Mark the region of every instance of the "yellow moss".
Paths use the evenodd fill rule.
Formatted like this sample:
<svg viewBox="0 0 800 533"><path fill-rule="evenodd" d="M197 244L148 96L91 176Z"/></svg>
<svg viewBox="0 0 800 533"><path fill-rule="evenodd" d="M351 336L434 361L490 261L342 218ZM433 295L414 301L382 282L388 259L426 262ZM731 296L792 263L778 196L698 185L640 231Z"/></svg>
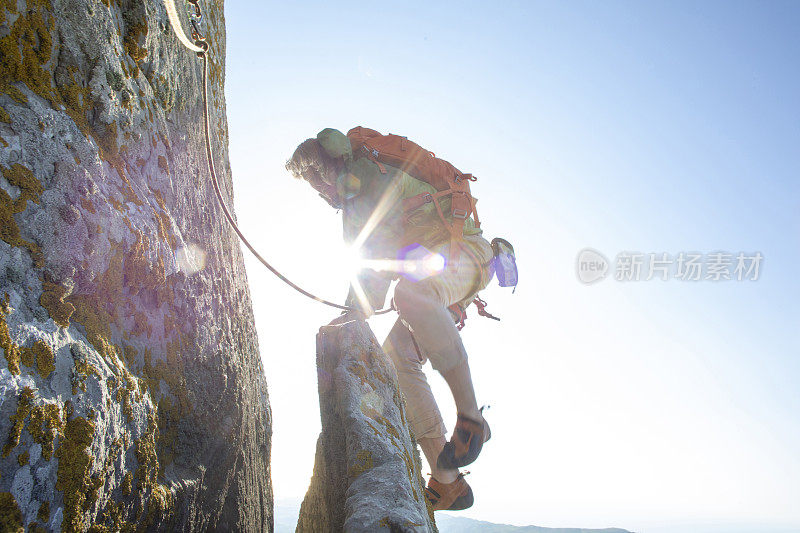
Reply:
<svg viewBox="0 0 800 533"><path fill-rule="evenodd" d="M8 440L3 449L2 457L7 457L19 443L24 426L25 421L30 413L34 397L32 389L26 386L17 398L17 409L14 415L11 416L12 426L9 431Z"/></svg>
<svg viewBox="0 0 800 533"><path fill-rule="evenodd" d="M369 422L365 422L373 431L374 435L381 436L382 434L380 430Z"/></svg>
<svg viewBox="0 0 800 533"><path fill-rule="evenodd" d="M76 309L73 320L85 328L87 338L103 357L116 374L117 387L114 400L120 405L127 420L133 420L134 403L144 400L138 379L126 369L135 365L136 352L133 347L113 344L110 324L115 324L126 333L125 326L127 317L134 315L134 329L152 331L145 315L135 310L128 295L143 289L153 289L164 290L165 281L163 262L159 257L154 269L144 255L148 251L147 240L142 233L137 233L137 243L125 254L119 244L110 261L109 268L95 281L97 289L94 294L77 295L70 298ZM170 379L171 383L181 382L179 379ZM74 386L82 386L81 382Z"/></svg>
<svg viewBox="0 0 800 533"><path fill-rule="evenodd" d="M117 125L114 123L107 125L90 126L87 117L93 106L90 96L90 91L85 78L75 66L68 66L69 81L58 83L51 100L52 106L64 105L66 112L72 119L83 134L92 137L97 143L99 149L100 157L109 163L117 171L124 183L123 194L127 199L141 206L141 201L134 192L125 173L125 164L120 154L120 148L117 142ZM89 212L95 212L92 208Z"/></svg>
<svg viewBox="0 0 800 533"><path fill-rule="evenodd" d="M62 285L43 281L43 292L39 301L41 306L46 309L55 323L64 328L68 328L70 319L76 308L70 303L64 301L65 297L69 294L69 290Z"/></svg>
<svg viewBox="0 0 800 533"><path fill-rule="evenodd" d="M397 430L389 421L385 416L381 416L375 420L384 425L387 433L391 436L398 441L400 440L399 434Z"/></svg>
<svg viewBox="0 0 800 533"><path fill-rule="evenodd" d="M162 212L153 212L156 218L157 230L159 238L162 242L166 242L173 251L177 246L177 239L172 231L170 222L166 214Z"/></svg>
<svg viewBox="0 0 800 533"><path fill-rule="evenodd" d="M138 23L128 28L123 39L123 47L127 54L136 62L142 61L147 57L148 51L143 47L139 43L141 36L146 36L148 32L148 29L146 25L142 23Z"/></svg>
<svg viewBox="0 0 800 533"><path fill-rule="evenodd" d="M401 427L405 427L408 426L405 417L405 408L401 393L399 388L399 384L395 381L394 387L393 400L399 412L401 419Z"/></svg>
<svg viewBox="0 0 800 533"><path fill-rule="evenodd" d="M95 214L96 212L94 206L90 200L86 198L82 198L81 201L81 205L84 209L90 213Z"/></svg>
<svg viewBox="0 0 800 533"><path fill-rule="evenodd" d="M362 386L368 386L374 389L376 387L373 387L369 380L368 373L366 367L362 364L358 362L353 362L348 365L348 370L353 374L359 378Z"/></svg>
<svg viewBox="0 0 800 533"><path fill-rule="evenodd" d="M88 452L93 439L95 428L92 423L81 417L77 417L67 422L63 441L56 452L58 463L56 490L62 491L64 500L64 519L62 523L62 531L69 532L81 532L87 529L87 524L83 513L94 503L91 499L93 486L90 474L92 459Z"/></svg>
<svg viewBox="0 0 800 533"><path fill-rule="evenodd" d="M152 334L152 326L149 322L146 315L142 312L138 311L134 314L134 325L131 331L131 335L141 335L146 334L149 338Z"/></svg>
<svg viewBox="0 0 800 533"><path fill-rule="evenodd" d="M124 272L124 283L130 287L138 287L146 289L157 289L164 286L166 279L164 263L159 251L155 264L151 268L151 263L148 259L146 253L149 248L149 242L146 236L140 232L137 232L137 240L131 252L127 255Z"/></svg>
<svg viewBox="0 0 800 533"><path fill-rule="evenodd" d="M48 344L38 339L34 344L30 351L35 357L37 369L40 375L46 380L55 368L55 354Z"/></svg>
<svg viewBox="0 0 800 533"><path fill-rule="evenodd" d="M109 500L100 514L98 519L103 523L98 523L94 524L89 528L88 533L112 533L117 532L128 533L132 533L136 531L135 525L124 520L124 506L113 501Z"/></svg>
<svg viewBox="0 0 800 533"><path fill-rule="evenodd" d="M402 459L406 466L407 474L410 484L414 498L418 501L420 497L414 487L415 487L414 479L415 473L415 464L408 451L408 450L403 449L401 453L398 453L398 456Z"/></svg>
<svg viewBox="0 0 800 533"><path fill-rule="evenodd" d="M138 206L144 205L144 203L134 191L128 178L125 169L130 169L131 167L126 162L129 158L127 146L124 145L119 147L117 156L109 159L109 161L119 173L124 183L120 190L125 200L133 203ZM114 125L114 138L116 143L116 125Z"/></svg>
<svg viewBox="0 0 800 533"><path fill-rule="evenodd" d="M49 502L45 501L45 502L41 503L40 507L37 513L37 519L42 522L45 523L49 522L50 517L50 513Z"/></svg>
<svg viewBox="0 0 800 533"><path fill-rule="evenodd" d="M150 525L156 516L163 518L170 513L174 505L174 496L164 486L158 483L158 479L160 466L158 458L156 444L159 439L159 431L154 417L151 413L148 417L148 428L141 438L135 441L135 453L139 466L136 473L137 486L140 491L149 491L150 493L147 504L148 511L144 521L144 525Z"/></svg>
<svg viewBox="0 0 800 533"><path fill-rule="evenodd" d="M13 99L15 101L19 103L27 103L27 98L21 90L14 86L10 84L0 81L0 92L3 92ZM2 46L1 42L0 46Z"/></svg>
<svg viewBox="0 0 800 533"><path fill-rule="evenodd" d="M41 266L42 257L39 247L35 244L22 239L14 215L26 211L28 199L38 204L39 197L43 191L43 187L30 170L19 164L14 164L9 168L0 166L3 175L9 183L20 188L20 195L17 199L12 201L6 190L0 189L0 239L13 246L28 248L36 266Z"/></svg>
<svg viewBox="0 0 800 533"><path fill-rule="evenodd" d="M48 530L43 527L36 522L32 522L28 527L28 533L48 533Z"/></svg>
<svg viewBox="0 0 800 533"><path fill-rule="evenodd" d="M156 442L158 438L158 429L153 415L148 415L148 428L141 438L135 441L135 455L139 465L137 472L137 485L140 490L146 490L152 488L156 482L158 471L158 460L156 452Z"/></svg>
<svg viewBox="0 0 800 533"><path fill-rule="evenodd" d="M151 525L156 517L163 519L167 518L171 513L174 503L174 498L171 492L168 491L164 485L157 484L152 489L148 503L148 514L144 524Z"/></svg>
<svg viewBox="0 0 800 533"><path fill-rule="evenodd" d="M84 377L86 377L91 374L96 376L100 376L98 369L94 366L82 360L76 360L74 366L75 372Z"/></svg>
<svg viewBox="0 0 800 533"><path fill-rule="evenodd" d="M24 365L30 367L34 367L36 359L35 352L30 348L20 347L20 362Z"/></svg>
<svg viewBox="0 0 800 533"><path fill-rule="evenodd" d="M363 473L373 468L373 458L371 452L367 450L359 450L357 453L354 463L348 469L348 476L353 477L357 477Z"/></svg>
<svg viewBox="0 0 800 533"><path fill-rule="evenodd" d="M57 91L68 115L73 119L77 126L84 134L88 134L93 131L90 127L86 116L91 106L91 102L89 97L90 91L84 80L79 77L77 81L75 76L78 72L76 67L71 65L66 68L69 75L69 83L57 84Z"/></svg>
<svg viewBox="0 0 800 533"><path fill-rule="evenodd" d="M90 375L100 376L99 370L94 366L81 359L77 359L74 364L74 370L72 378L72 395L77 394L78 389L85 392L86 390L85 379Z"/></svg>
<svg viewBox="0 0 800 533"><path fill-rule="evenodd" d="M32 91L54 105L59 101L51 83L51 73L42 66L50 61L53 46L50 30L44 20L46 15L52 20L52 8L49 0L28 0L27 9L19 15L11 26L8 35L0 39L0 90L19 102L26 102L27 98L12 83L23 83Z"/></svg>
<svg viewBox="0 0 800 533"><path fill-rule="evenodd" d="M0 121L3 122L7 123L11 123L11 118L7 111L1 106L0 107Z"/></svg>
<svg viewBox="0 0 800 533"><path fill-rule="evenodd" d="M74 295L69 297L69 302L74 305L75 311L73 320L85 327L87 339L112 367L117 367L117 359L115 347L110 343L111 335L110 324L115 321L115 313L122 308L121 301L121 293L123 286L123 254L119 249L111 256L109 267L97 282L97 291L93 294Z"/></svg>
<svg viewBox="0 0 800 533"><path fill-rule="evenodd" d="M172 463L175 457L175 444L178 437L178 424L181 415L176 403L168 397L162 397L158 403L158 424L159 434L158 446L161 456L161 462L165 465Z"/></svg>
<svg viewBox="0 0 800 533"><path fill-rule="evenodd" d="M124 384L124 388L119 389L117 399L118 403L121 400L123 407L123 413L129 423L133 420L133 402L136 400L137 384L134 377L127 375L123 380Z"/></svg>
<svg viewBox="0 0 800 533"><path fill-rule="evenodd" d="M124 204L115 198L112 197L108 200L114 209L121 213L125 213L127 209L125 208Z"/></svg>
<svg viewBox="0 0 800 533"><path fill-rule="evenodd" d="M163 257L152 254L153 241L130 225L137 241L126 251L122 243L112 243L113 249L107 270L94 280L95 292L68 296L64 300L74 306L71 322L82 325L88 340L101 355L115 376L116 387L114 397L127 419L132 419L135 402L143 402L145 386L158 407L156 413L149 414L148 431L135 444L135 453L140 466L134 475L123 481L122 492L132 491L134 478L147 501L137 519L144 523L156 513L167 513L172 508L174 496L158 482L164 466L173 461L178 439L178 425L192 410L185 382L183 360L181 355L182 343L186 342L177 331L177 323L165 332L173 339L168 343L163 359L154 362L149 349L141 356L144 362L141 372L142 380L130 373L129 368L135 368L138 356L134 348L114 341L111 331L119 331L123 338L127 333L152 335L153 327L130 295L146 290L155 295L154 305L172 307L175 301L173 285L166 278ZM84 361L76 361L73 388L86 386L76 378L98 372ZM117 523L117 509L109 507L100 522L113 530L125 529ZM98 475L86 482L87 498L94 499L93 491L108 475ZM163 379L170 392L161 395L159 383ZM174 312L166 311L167 322L174 319ZM160 193L155 200L163 205Z"/></svg>
<svg viewBox="0 0 800 533"><path fill-rule="evenodd" d="M26 451L18 455L17 459L20 466L25 466L29 461L29 453L30 452Z"/></svg>
<svg viewBox="0 0 800 533"><path fill-rule="evenodd" d="M169 172L169 169L168 162L165 156L159 154L158 159L158 165L161 170L166 174L170 173Z"/></svg>
<svg viewBox="0 0 800 533"><path fill-rule="evenodd" d="M64 433L64 425L61 409L57 404L49 403L43 405L37 406L31 409L31 418L28 426L28 430L34 441L42 446L42 457L46 460L50 460L52 455L56 438Z"/></svg>
<svg viewBox="0 0 800 533"><path fill-rule="evenodd" d="M11 340L8 326L6 322L5 317L10 311L8 307L8 294L4 300L0 300L0 348L2 348L8 365L9 372L16 375L20 374L20 367L21 351L20 347Z"/></svg>
<svg viewBox="0 0 800 533"><path fill-rule="evenodd" d="M125 179L125 173L122 169L123 161L118 160L120 149L117 139L118 137L118 128L116 123L112 123L105 126L107 131L102 135L96 135L102 157L110 161L115 167L122 178Z"/></svg>
<svg viewBox="0 0 800 533"><path fill-rule="evenodd" d="M131 472L125 473L122 483L122 490L124 495L127 496L131 494L133 486L133 476Z"/></svg>
<svg viewBox="0 0 800 533"><path fill-rule="evenodd" d="M20 203L21 211L25 209L27 199L39 204L39 197L44 191L43 186L35 176L31 170L15 162L10 168L2 167L2 174L10 184L19 187L21 191L20 197L15 201Z"/></svg>
<svg viewBox="0 0 800 533"><path fill-rule="evenodd" d="M133 525L124 521L124 507L112 500L108 500L101 511L94 518L94 523L89 527L88 532L135 532ZM93 502L97 501L101 487L106 483L115 470L115 463L120 454L124 452L122 438L116 438L108 448L109 452L101 468L90 477L87 501L88 505L84 505L84 508L89 508Z"/></svg>
<svg viewBox="0 0 800 533"><path fill-rule="evenodd" d="M8 492L0 492L0 531L5 532L24 533L24 529L22 519L22 513L13 495Z"/></svg>
<svg viewBox="0 0 800 533"><path fill-rule="evenodd" d="M133 346L126 345L123 350L124 355L125 359L129 366L132 366L135 361L135 358L138 352Z"/></svg>

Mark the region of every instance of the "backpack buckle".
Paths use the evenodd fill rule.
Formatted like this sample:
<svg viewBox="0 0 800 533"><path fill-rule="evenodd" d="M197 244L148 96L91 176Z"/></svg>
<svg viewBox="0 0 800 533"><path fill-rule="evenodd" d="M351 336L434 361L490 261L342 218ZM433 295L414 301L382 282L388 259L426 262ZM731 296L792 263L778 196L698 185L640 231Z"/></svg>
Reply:
<svg viewBox="0 0 800 533"><path fill-rule="evenodd" d="M362 144L362 150L369 156L376 158L380 155L379 151L364 144L363 146Z"/></svg>
<svg viewBox="0 0 800 533"><path fill-rule="evenodd" d="M468 212L469 211L460 209L454 208L452 212L452 215L454 218L463 219L465 220L468 216Z"/></svg>

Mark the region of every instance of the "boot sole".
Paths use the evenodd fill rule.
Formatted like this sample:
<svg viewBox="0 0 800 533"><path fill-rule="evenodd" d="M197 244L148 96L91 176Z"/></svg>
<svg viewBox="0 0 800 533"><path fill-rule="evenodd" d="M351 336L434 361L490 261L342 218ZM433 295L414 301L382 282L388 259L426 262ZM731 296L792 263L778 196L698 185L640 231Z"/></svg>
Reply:
<svg viewBox="0 0 800 533"><path fill-rule="evenodd" d="M460 458L455 456L455 445L451 442L447 442L437 458L437 467L441 469L457 469L472 464L479 456L484 443L473 440L470 444L470 448L466 454Z"/></svg>

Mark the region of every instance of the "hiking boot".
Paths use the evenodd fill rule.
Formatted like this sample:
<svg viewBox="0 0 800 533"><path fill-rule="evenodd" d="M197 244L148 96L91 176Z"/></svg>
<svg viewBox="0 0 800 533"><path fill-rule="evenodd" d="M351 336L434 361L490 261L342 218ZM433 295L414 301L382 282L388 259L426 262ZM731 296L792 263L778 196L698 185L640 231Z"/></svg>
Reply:
<svg viewBox="0 0 800 533"><path fill-rule="evenodd" d="M451 440L446 443L442 451L437 458L437 467L441 469L456 469L470 464L476 460L481 451L484 442L488 441L491 436L491 431L485 419L481 415L481 421L476 421L458 414L457 422Z"/></svg>
<svg viewBox="0 0 800 533"><path fill-rule="evenodd" d="M425 490L426 497L429 500L434 511L445 510L449 510L453 511L466 509L472 506L474 498L471 488L464 478L464 474L459 473L457 479L453 482L448 484L444 484L431 477Z"/></svg>

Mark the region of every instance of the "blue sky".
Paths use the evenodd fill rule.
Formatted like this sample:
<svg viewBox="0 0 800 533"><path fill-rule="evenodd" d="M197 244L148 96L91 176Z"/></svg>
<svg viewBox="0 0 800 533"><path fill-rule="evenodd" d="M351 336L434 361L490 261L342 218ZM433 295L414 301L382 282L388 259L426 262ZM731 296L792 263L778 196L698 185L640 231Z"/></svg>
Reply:
<svg viewBox="0 0 800 533"><path fill-rule="evenodd" d="M800 5L792 2L548 3L538 2L403 4L398 8L367 3L227 3L226 95L237 215L246 234L287 274L328 298L343 300L347 285L335 267L341 231L339 217L306 186L289 178L282 165L299 142L327 126L345 130L359 124L407 136L480 178L473 188L488 237L504 236L516 244L522 281L515 295L494 285L483 294L500 324L471 316L464 334L480 401L491 404L493 439L469 476L477 502L465 515L497 522L559 526L617 526L644 531L759 531L800 529L800 424L799 299L800 77ZM316 329L336 314L293 293L248 258L248 272L275 420L273 476L276 498L302 498L311 473L318 422L314 344ZM612 259L618 252L762 252L761 278L754 282L605 281L586 287L577 281L573 264L583 247L593 247ZM431 377L450 426L456 415L442 381ZM376 334L386 333L390 320L373 319Z"/></svg>

